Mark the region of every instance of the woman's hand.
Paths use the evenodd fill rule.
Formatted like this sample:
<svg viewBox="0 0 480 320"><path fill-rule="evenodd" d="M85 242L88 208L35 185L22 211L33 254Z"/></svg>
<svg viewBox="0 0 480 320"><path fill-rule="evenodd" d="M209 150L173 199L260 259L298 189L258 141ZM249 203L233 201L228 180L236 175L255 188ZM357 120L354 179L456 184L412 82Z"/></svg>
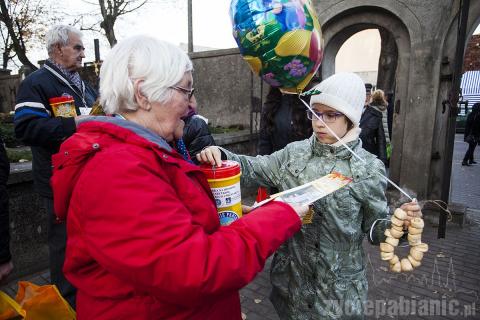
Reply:
<svg viewBox="0 0 480 320"><path fill-rule="evenodd" d="M221 156L221 152L219 148L215 146L210 146L208 147L203 149L201 152L196 155L197 159L200 163L207 163L221 167L222 163Z"/></svg>
<svg viewBox="0 0 480 320"><path fill-rule="evenodd" d="M412 201L412 202L402 204L400 208L406 212L407 212L407 216L404 222L405 227L407 227L410 225L410 221L414 218L418 217L422 217L422 214L421 209L419 205L416 201Z"/></svg>
<svg viewBox="0 0 480 320"><path fill-rule="evenodd" d="M289 204L296 212L299 217L302 221L303 223L303 218L308 214L310 209L309 206L305 205L299 205Z"/></svg>
<svg viewBox="0 0 480 320"><path fill-rule="evenodd" d="M242 205L242 215L245 215L249 213L253 210L253 207L252 206Z"/></svg>
<svg viewBox="0 0 480 320"><path fill-rule="evenodd" d="M276 201L281 201L291 206L297 214L302 221L303 221L304 216L308 213L310 208L309 207L308 205L301 205L289 203L284 201L277 198L273 200Z"/></svg>

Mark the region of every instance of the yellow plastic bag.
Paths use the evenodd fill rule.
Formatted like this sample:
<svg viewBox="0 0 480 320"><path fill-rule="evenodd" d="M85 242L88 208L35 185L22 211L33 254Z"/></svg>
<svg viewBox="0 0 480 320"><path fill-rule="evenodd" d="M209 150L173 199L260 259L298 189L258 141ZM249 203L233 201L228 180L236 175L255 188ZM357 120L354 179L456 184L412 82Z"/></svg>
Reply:
<svg viewBox="0 0 480 320"><path fill-rule="evenodd" d="M18 303L5 293L0 291L0 320L19 319L24 319L26 312L22 309Z"/></svg>
<svg viewBox="0 0 480 320"><path fill-rule="evenodd" d="M14 319L37 320L48 320L52 319L59 320L72 320L76 319L76 313L64 299L60 294L55 285L50 285L38 286L32 283L21 280L18 284L19 287L15 301L2 292L0 292L0 320ZM2 309L3 305L6 308Z"/></svg>

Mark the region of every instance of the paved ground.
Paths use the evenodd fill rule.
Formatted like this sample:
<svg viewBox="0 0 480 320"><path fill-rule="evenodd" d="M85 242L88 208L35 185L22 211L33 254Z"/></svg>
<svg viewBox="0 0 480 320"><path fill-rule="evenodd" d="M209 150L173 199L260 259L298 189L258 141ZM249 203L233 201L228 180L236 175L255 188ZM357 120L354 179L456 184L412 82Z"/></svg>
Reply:
<svg viewBox="0 0 480 320"><path fill-rule="evenodd" d="M430 245L430 251L425 256L420 267L412 273L398 275L387 272L387 264L379 259L378 248L365 243L364 247L368 258L369 297L366 306L366 319L480 319L480 252L478 248L480 241L480 164L463 168L460 163L467 148L461 136L457 135L456 140L452 173L452 184L451 201L464 204L468 206L466 223L463 228L452 222L448 223L446 239L436 239L437 230L435 222L427 222L422 239ZM241 296L243 315L247 320L264 319L274 320L279 318L268 299L270 288L268 271L270 262L269 260L264 270L251 284L241 290ZM29 276L27 279L38 284L49 283L48 271ZM16 280L1 288L13 296L16 289ZM475 152L476 159L480 160L480 147ZM406 254L407 249L398 250L400 254Z"/></svg>
<svg viewBox="0 0 480 320"><path fill-rule="evenodd" d="M480 209L480 145L475 150L474 159L479 163L471 166L461 166L462 159L467 149L467 144L463 142L463 134L461 135L457 134L455 140L452 171L451 192L451 201L465 204L466 205L471 208L475 208Z"/></svg>

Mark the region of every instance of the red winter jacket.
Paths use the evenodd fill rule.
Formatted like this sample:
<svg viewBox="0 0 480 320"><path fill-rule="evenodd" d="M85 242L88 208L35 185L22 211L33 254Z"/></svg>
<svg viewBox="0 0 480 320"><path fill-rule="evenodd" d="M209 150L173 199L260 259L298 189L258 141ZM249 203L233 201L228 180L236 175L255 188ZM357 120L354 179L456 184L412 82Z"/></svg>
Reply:
<svg viewBox="0 0 480 320"><path fill-rule="evenodd" d="M75 134L63 143L59 153L53 157L54 171L52 181L56 214L61 219L66 219L68 237L64 270L66 276L77 289L77 319L241 319L238 290L250 282L263 267L266 258L274 252L279 245L301 228L301 222L294 210L288 205L278 202L265 205L226 227L220 227L214 202L206 180L197 167L185 161L163 140L150 131L131 122L115 118L99 117L83 121Z"/></svg>

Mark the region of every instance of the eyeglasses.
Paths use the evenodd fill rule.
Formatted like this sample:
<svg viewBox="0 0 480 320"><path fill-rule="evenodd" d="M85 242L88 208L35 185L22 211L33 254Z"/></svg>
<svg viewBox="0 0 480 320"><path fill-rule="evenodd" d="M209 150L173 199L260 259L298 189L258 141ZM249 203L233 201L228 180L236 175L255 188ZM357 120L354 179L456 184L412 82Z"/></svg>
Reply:
<svg viewBox="0 0 480 320"><path fill-rule="evenodd" d="M187 95L188 99L190 100L193 95L195 90L194 88L188 89L182 87L176 86L172 86L168 88L170 88L181 92Z"/></svg>
<svg viewBox="0 0 480 320"><path fill-rule="evenodd" d="M312 112L313 111L308 110L307 113L307 118L310 120L318 120L319 117L320 118L326 123L332 123L336 121L338 117L344 116L344 114L339 112L334 112L330 111L321 113L323 112L314 111L316 115L318 118L314 116Z"/></svg>

